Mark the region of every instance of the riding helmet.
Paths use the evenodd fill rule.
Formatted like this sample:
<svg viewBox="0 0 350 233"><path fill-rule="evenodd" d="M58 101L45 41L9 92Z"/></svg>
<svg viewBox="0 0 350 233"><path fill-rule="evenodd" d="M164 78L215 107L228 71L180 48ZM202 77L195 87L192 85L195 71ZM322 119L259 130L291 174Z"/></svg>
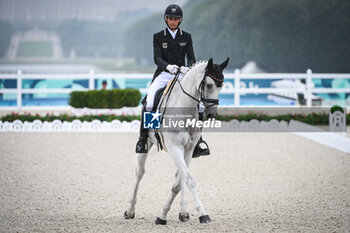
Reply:
<svg viewBox="0 0 350 233"><path fill-rule="evenodd" d="M165 8L164 19L167 24L166 19L166 17L170 17L181 18L183 17L183 13L181 7L179 5L175 4L173 4L169 5L166 9ZM179 24L179 25L181 24L181 20Z"/></svg>

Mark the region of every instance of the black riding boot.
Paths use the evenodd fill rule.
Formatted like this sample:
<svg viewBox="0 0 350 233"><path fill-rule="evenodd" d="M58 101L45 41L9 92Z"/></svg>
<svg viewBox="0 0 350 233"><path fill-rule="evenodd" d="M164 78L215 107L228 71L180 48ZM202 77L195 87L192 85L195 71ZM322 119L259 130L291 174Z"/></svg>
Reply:
<svg viewBox="0 0 350 233"><path fill-rule="evenodd" d="M200 137L200 138L193 152L193 156L191 157L196 158L201 156L205 156L210 155L210 152L208 144ZM203 113L200 113L199 116L199 120L203 120ZM199 146L202 144L206 145L203 147Z"/></svg>
<svg viewBox="0 0 350 233"><path fill-rule="evenodd" d="M145 129L143 126L143 121L144 109L141 114L140 134L139 139L136 145L136 153L147 153L148 151L148 142L147 144L148 138L148 129Z"/></svg>

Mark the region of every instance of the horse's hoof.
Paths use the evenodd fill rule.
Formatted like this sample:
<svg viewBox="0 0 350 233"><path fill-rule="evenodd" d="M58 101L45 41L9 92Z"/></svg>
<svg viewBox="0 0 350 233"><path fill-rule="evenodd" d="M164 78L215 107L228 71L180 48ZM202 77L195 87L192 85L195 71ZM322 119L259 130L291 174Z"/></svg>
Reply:
<svg viewBox="0 0 350 233"><path fill-rule="evenodd" d="M131 214L128 214L127 211L127 209L124 213L124 218L127 219L134 219L135 215L135 213Z"/></svg>
<svg viewBox="0 0 350 233"><path fill-rule="evenodd" d="M203 215L205 216L200 216L199 219L200 223L207 223L211 222L211 220L209 216L207 215Z"/></svg>
<svg viewBox="0 0 350 233"><path fill-rule="evenodd" d="M157 218L155 222L156 225L166 225L167 221L165 220L163 220L158 217Z"/></svg>
<svg viewBox="0 0 350 233"><path fill-rule="evenodd" d="M190 217L188 212L186 213L179 213L179 219L181 222L185 222L189 221Z"/></svg>

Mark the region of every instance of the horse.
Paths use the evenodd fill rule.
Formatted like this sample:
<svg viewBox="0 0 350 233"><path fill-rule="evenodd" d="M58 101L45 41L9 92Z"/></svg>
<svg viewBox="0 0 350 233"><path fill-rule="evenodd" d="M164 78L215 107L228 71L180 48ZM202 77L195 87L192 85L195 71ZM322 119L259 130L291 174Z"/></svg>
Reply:
<svg viewBox="0 0 350 233"><path fill-rule="evenodd" d="M223 85L224 77L222 73L228 63L229 57L221 65L214 64L212 59L205 61L195 62L184 75L181 81L177 80L173 83L172 90L165 94L166 101L162 101L159 105L160 108L177 108L178 114L181 114L182 109L189 108L195 109L194 116L198 121L198 107L200 103L205 106L205 114L208 119L215 118L217 114L218 96ZM175 163L177 170L175 177L175 182L171 190L171 194L165 204L161 213L155 222L158 225L166 225L166 218L172 204L177 195L181 190L181 195L179 219L182 223L190 220L185 193L186 184L189 189L195 201L196 208L200 215L199 220L200 223L209 223L211 219L205 210L198 196L196 189L196 182L188 170L192 157L193 151L201 135L201 131L189 128L184 130L167 132L161 127L159 131L163 139L161 143ZM131 199L129 208L124 213L124 219L133 219L135 216L135 206L137 198L137 194L140 182L145 172L145 164L148 153L137 153L136 181ZM149 131L148 146L148 152L154 144L158 143L157 139L153 131Z"/></svg>

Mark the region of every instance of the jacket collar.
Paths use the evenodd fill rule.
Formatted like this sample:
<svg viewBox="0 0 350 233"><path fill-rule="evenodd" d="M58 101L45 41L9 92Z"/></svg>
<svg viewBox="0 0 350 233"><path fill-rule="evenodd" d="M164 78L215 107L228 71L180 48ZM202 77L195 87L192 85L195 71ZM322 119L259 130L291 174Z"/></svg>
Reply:
<svg viewBox="0 0 350 233"><path fill-rule="evenodd" d="M168 27L163 30L163 35L166 36L168 35L172 38L171 34L170 33L168 30L170 30ZM173 38L174 39L178 36L179 32L182 37L183 33L183 32L179 27L176 32L176 34L175 38Z"/></svg>

